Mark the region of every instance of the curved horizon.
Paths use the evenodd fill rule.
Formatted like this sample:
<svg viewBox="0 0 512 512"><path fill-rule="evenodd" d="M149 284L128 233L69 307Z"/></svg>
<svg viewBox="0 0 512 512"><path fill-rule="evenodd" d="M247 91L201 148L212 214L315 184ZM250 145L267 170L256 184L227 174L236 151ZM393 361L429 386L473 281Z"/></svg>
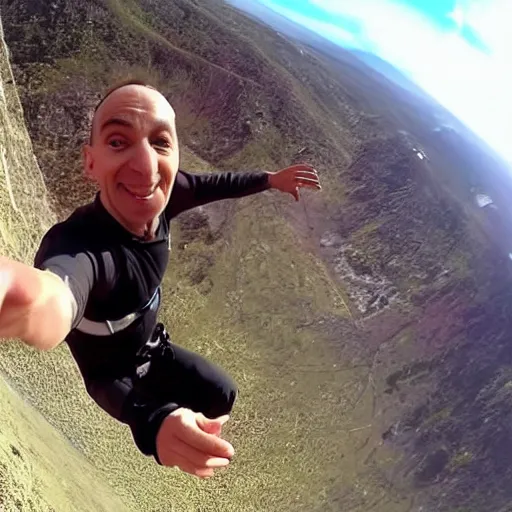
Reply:
<svg viewBox="0 0 512 512"><path fill-rule="evenodd" d="M508 54L512 49L512 33L506 29L512 16L512 3L507 0L440 0L434 3L428 0L361 0L357 2L346 0L257 0L276 12L341 46L370 52L396 67L452 113L485 141L512 165L512 145L509 140L512 129L512 102L509 92L512 88L512 68Z"/></svg>

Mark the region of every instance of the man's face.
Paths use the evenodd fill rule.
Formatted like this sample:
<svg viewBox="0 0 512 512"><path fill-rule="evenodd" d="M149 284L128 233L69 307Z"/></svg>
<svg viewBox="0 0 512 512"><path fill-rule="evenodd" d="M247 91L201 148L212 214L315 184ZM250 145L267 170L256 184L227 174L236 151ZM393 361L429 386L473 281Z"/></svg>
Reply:
<svg viewBox="0 0 512 512"><path fill-rule="evenodd" d="M126 228L135 230L149 223L163 211L169 199L179 165L179 152L175 124L175 115L173 109L164 97L156 91L140 85L129 85L114 91L99 108L93 120L92 142L84 148L84 161L86 174L99 184L102 201L106 207Z"/></svg>

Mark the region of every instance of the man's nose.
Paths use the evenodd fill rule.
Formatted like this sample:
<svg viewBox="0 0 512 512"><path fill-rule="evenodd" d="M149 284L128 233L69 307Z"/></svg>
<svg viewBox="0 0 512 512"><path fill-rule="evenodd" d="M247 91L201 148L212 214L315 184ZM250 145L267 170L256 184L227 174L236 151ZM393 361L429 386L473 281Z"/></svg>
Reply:
<svg viewBox="0 0 512 512"><path fill-rule="evenodd" d="M130 167L142 177L152 179L157 175L158 169L158 161L156 153L151 145L147 140L143 140L134 146L130 161Z"/></svg>

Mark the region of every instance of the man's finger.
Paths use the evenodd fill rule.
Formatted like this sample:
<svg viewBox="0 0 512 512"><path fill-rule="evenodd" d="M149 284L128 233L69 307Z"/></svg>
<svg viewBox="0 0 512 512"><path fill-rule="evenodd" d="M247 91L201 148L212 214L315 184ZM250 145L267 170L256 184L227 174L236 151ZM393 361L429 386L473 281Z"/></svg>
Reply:
<svg viewBox="0 0 512 512"><path fill-rule="evenodd" d="M313 168L292 168L290 171L294 174L299 175L297 174L309 175L314 177L318 177L318 172Z"/></svg>
<svg viewBox="0 0 512 512"><path fill-rule="evenodd" d="M302 170L307 171L311 171L316 172L316 171L313 166L312 166L308 164L296 164L286 169L300 171Z"/></svg>
<svg viewBox="0 0 512 512"><path fill-rule="evenodd" d="M229 420L230 416L226 414L220 417L216 418L216 422L217 421L221 423L221 425L223 425Z"/></svg>
<svg viewBox="0 0 512 512"><path fill-rule="evenodd" d="M230 459L219 457L212 457L205 453L198 450L197 449L182 442L176 442L172 449L178 454L183 457L196 467L205 468L218 468L225 467L230 464Z"/></svg>
<svg viewBox="0 0 512 512"><path fill-rule="evenodd" d="M184 428L181 428L177 435L182 441L198 450L208 454L213 457L230 458L234 455L234 450L231 444L215 435L206 433L197 424L195 416L193 419L194 423L193 425L188 425Z"/></svg>
<svg viewBox="0 0 512 512"><path fill-rule="evenodd" d="M208 418L202 414L197 414L196 419L197 423L203 430L208 429L212 426L220 425L222 427L229 419L229 415L224 415L217 418Z"/></svg>
<svg viewBox="0 0 512 512"><path fill-rule="evenodd" d="M311 183L316 184L320 184L319 180L314 178L306 177L295 177L296 181Z"/></svg>
<svg viewBox="0 0 512 512"><path fill-rule="evenodd" d="M204 415L197 415L197 423L204 432L218 436L221 434L223 425L229 420L229 415L226 415L213 419L206 418Z"/></svg>
<svg viewBox="0 0 512 512"><path fill-rule="evenodd" d="M295 172L295 179L300 179L298 178L307 179L311 179L319 182L319 178L318 174L312 172L302 171L297 171L299 172Z"/></svg>
<svg viewBox="0 0 512 512"><path fill-rule="evenodd" d="M214 468L198 467L196 466L180 454L174 453L173 452L172 457L166 465L172 467L177 467L181 470L194 476L202 478L208 478L214 475Z"/></svg>
<svg viewBox="0 0 512 512"><path fill-rule="evenodd" d="M320 189L322 188L319 182L318 181L302 178L296 180L299 185L304 186Z"/></svg>

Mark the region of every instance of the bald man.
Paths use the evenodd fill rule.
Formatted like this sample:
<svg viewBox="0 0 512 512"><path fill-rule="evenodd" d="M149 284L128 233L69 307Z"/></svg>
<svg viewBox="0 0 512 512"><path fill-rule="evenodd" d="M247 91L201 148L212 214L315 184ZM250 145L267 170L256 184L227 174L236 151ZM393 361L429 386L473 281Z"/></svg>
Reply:
<svg viewBox="0 0 512 512"><path fill-rule="evenodd" d="M85 174L96 182L99 190L93 202L77 209L67 220L52 227L44 237L36 255L34 268L5 258L0 258L0 336L16 337L40 349L51 349L63 341L67 342L82 374L87 391L99 406L113 417L129 426L136 444L142 453L154 457L159 464L175 467L202 478L212 476L215 469L227 466L234 452L232 445L221 437L222 427L232 409L237 393L236 385L222 370L200 356L172 343L163 325L157 322L161 283L168 263L170 247L169 222L182 212L214 201L242 197L272 189L292 194L298 201L300 187L320 188L317 172L309 165L298 165L274 172L192 174L179 169L179 150L174 111L164 96L148 84L133 81L111 88L95 109L89 141L83 149Z"/></svg>

